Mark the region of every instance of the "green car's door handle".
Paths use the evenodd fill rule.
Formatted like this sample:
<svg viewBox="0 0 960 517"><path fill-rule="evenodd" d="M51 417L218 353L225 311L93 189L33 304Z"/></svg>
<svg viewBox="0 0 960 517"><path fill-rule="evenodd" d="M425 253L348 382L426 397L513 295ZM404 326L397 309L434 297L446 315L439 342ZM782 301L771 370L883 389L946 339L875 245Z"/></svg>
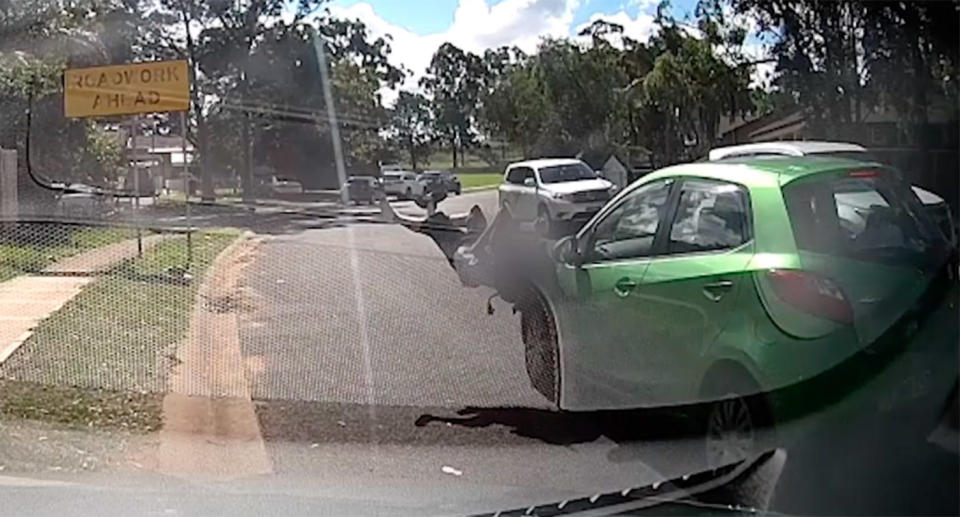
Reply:
<svg viewBox="0 0 960 517"><path fill-rule="evenodd" d="M723 280L706 284L703 288L703 292L706 297L712 301L717 302L722 298L724 294L730 290L733 286L733 282L728 280Z"/></svg>
<svg viewBox="0 0 960 517"><path fill-rule="evenodd" d="M627 277L624 277L616 282L614 286L614 291L619 297L624 298L630 295L630 294L638 285L636 282Z"/></svg>

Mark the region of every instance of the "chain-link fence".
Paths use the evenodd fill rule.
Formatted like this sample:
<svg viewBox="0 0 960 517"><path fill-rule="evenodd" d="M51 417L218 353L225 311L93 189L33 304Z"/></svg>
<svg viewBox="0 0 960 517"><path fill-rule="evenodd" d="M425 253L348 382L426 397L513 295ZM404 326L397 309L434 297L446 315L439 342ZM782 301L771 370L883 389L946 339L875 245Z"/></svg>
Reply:
<svg viewBox="0 0 960 517"><path fill-rule="evenodd" d="M98 425L149 430L159 427L161 397L167 390L169 372L178 362L178 345L184 341L200 283L210 264L238 234L220 231L195 232L189 238L185 231L45 222L4 224L0 237L0 413L80 425Z"/></svg>

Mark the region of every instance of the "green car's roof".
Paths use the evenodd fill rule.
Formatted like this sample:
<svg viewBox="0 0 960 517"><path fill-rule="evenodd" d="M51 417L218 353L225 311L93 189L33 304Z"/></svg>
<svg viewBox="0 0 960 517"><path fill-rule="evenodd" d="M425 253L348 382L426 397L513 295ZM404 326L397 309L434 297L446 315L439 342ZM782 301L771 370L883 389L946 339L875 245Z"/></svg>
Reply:
<svg viewBox="0 0 960 517"><path fill-rule="evenodd" d="M781 184L805 176L825 172L854 168L876 166L877 164L871 161L860 161L851 159L823 156L806 156L800 157L753 158L749 159L723 161L727 163L742 163L759 170L774 173L780 176Z"/></svg>
<svg viewBox="0 0 960 517"><path fill-rule="evenodd" d="M764 186L781 185L805 176L826 172L862 167L883 167L875 162L823 156L806 156L800 157L772 156L770 157L751 157L710 162L698 162L678 165L659 170L644 177L644 182L658 178L689 175L707 177L740 183L749 186Z"/></svg>

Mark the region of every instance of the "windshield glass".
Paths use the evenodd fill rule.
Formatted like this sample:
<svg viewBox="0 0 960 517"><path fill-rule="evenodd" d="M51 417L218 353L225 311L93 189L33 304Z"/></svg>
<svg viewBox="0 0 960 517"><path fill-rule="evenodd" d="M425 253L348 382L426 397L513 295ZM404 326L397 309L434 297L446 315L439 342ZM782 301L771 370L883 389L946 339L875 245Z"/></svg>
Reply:
<svg viewBox="0 0 960 517"><path fill-rule="evenodd" d="M0 0L0 511L0 515L562 515L567 514L960 515L960 432L956 420L960 359L958 216L960 207L960 0Z"/></svg>
<svg viewBox="0 0 960 517"><path fill-rule="evenodd" d="M570 164L554 166L543 167L538 170L542 183L557 183L590 179L594 179L598 177L595 172L585 165L581 163Z"/></svg>

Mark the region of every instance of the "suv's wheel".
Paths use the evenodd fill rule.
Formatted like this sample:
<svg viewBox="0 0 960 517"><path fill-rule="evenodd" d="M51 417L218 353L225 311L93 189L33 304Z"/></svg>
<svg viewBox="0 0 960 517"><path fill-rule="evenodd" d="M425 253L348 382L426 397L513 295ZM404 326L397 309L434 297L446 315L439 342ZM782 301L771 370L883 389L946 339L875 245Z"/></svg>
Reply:
<svg viewBox="0 0 960 517"><path fill-rule="evenodd" d="M532 387L553 403L558 403L560 382L559 373L559 360L557 332L553 316L545 301L538 293L532 293L520 303L521 321L521 331L525 352L525 366Z"/></svg>
<svg viewBox="0 0 960 517"><path fill-rule="evenodd" d="M708 373L701 390L702 395L715 398L706 404L703 423L705 461L708 467L715 468L749 458L763 451L763 444L769 441L762 438L761 433L773 433L773 419L768 400L752 377L740 367L723 366ZM723 393L719 398L715 395Z"/></svg>
<svg viewBox="0 0 960 517"><path fill-rule="evenodd" d="M537 217L534 223L537 233L545 237L551 237L553 232L554 225L550 217L549 210L542 204L538 209Z"/></svg>

